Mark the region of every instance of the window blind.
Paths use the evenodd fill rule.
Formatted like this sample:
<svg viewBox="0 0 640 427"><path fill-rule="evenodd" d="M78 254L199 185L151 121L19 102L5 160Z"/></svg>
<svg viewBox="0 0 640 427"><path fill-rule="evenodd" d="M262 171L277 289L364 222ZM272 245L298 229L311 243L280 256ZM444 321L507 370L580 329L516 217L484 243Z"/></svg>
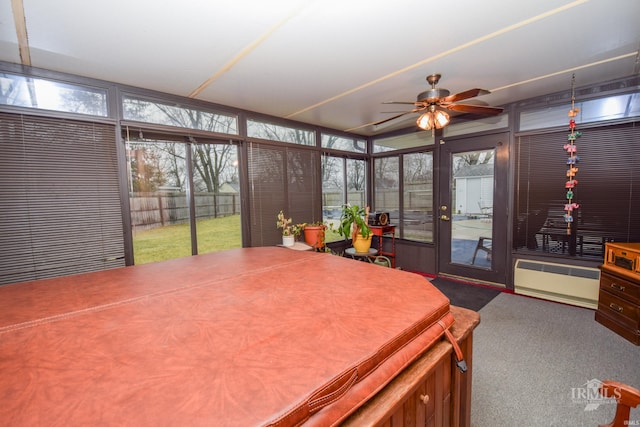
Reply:
<svg viewBox="0 0 640 427"><path fill-rule="evenodd" d="M0 113L0 241L0 284L4 284L73 274L124 266L124 246L122 214L120 202L114 125L16 114Z"/></svg>
<svg viewBox="0 0 640 427"><path fill-rule="evenodd" d="M312 150L302 149L291 147L278 147L265 144L250 143L248 150L250 231L251 239L250 246L261 246L282 244L281 231L276 228L276 215L282 209L287 217L291 217L294 223L313 222L321 219L320 196L320 186L318 180L319 154Z"/></svg>
<svg viewBox="0 0 640 427"><path fill-rule="evenodd" d="M640 242L640 130L636 123L630 123L582 130L582 136L577 139L578 171L575 177L579 182L573 190L574 196L573 201L581 206L574 212L571 238L566 239L567 246L565 254L572 255L602 257L604 243L612 241L627 242ZM567 154L563 147L567 142L568 131L519 137L518 148L516 191L516 222L514 232L514 249L525 247L531 250L549 251L551 244L545 248L541 240L544 230L567 227L563 217L567 190L564 185L567 180ZM560 235L551 236L561 241Z"/></svg>

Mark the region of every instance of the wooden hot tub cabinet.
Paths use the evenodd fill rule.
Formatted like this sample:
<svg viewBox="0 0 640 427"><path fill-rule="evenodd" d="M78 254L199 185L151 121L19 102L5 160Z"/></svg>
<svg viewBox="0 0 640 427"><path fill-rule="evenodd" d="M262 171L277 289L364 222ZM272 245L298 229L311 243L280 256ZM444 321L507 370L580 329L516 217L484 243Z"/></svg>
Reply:
<svg viewBox="0 0 640 427"><path fill-rule="evenodd" d="M468 368L467 373L461 373L456 367L451 344L442 340L410 366L355 413L344 423L344 427L373 426L470 426L472 368L473 331L480 322L479 313L452 305L451 311L456 321L451 331L464 353Z"/></svg>
<svg viewBox="0 0 640 427"><path fill-rule="evenodd" d="M472 331L479 321L478 313L450 306L450 301L423 277L416 274L316 252L264 247L239 249L104 271L0 286L0 372L12 374L0 376L0 420L10 426L55 425L126 425L147 426L170 425L261 426L406 425L469 426L471 381ZM469 370L460 374L453 358L453 343L460 343Z"/></svg>

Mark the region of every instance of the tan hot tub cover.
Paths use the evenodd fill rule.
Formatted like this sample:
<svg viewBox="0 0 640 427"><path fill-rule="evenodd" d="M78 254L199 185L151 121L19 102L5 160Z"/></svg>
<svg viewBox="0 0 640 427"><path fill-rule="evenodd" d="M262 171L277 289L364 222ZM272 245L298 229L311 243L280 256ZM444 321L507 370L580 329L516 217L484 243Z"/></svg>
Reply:
<svg viewBox="0 0 640 427"><path fill-rule="evenodd" d="M365 402L443 335L443 329L453 323L448 300L422 276L327 254L297 251L276 247L240 249L94 273L0 286L0 419L4 425L19 426L113 426L185 426L324 425L337 424Z"/></svg>

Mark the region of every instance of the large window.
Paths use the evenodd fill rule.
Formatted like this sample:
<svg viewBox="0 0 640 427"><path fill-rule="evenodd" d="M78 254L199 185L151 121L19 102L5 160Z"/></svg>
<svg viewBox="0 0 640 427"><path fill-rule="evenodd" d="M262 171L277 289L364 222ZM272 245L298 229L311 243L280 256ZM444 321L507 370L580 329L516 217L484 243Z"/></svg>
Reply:
<svg viewBox="0 0 640 427"><path fill-rule="evenodd" d="M128 141L127 148L129 159L129 202L131 210L131 219L133 240L134 264L141 264L192 255L189 224L189 202L187 193L186 156L186 145L178 142L146 139L148 140Z"/></svg>
<svg viewBox="0 0 640 427"><path fill-rule="evenodd" d="M640 146L640 130L635 123L607 127L583 129L576 143L579 160L575 165L577 185L572 189L572 201L580 206L572 212L571 222L567 221L565 206L567 202L568 156L563 147L566 143L568 131L557 132L520 137L517 142L516 211L514 229L514 248L520 251L532 251L560 256L572 256L602 259L604 244L609 241L628 242L640 242L640 198L637 193L640 180L640 152L633 148Z"/></svg>
<svg viewBox="0 0 640 427"><path fill-rule="evenodd" d="M358 139L342 137L329 134L323 133L321 137L321 144L323 148L335 149L339 150L363 153L367 152L366 151L366 141L362 139Z"/></svg>
<svg viewBox="0 0 640 427"><path fill-rule="evenodd" d="M633 94L626 94L579 102L574 105L579 112L575 118L576 122L581 124L636 117L640 116L640 94L635 93ZM568 109L566 105L559 105L535 110L523 111L520 115L520 130L522 131L567 125L567 117L566 113Z"/></svg>
<svg viewBox="0 0 640 427"><path fill-rule="evenodd" d="M129 198L135 263L140 264L239 247L242 245L240 220L240 198L237 165L237 149L235 145L220 143L204 143L191 138L159 139L137 134L135 139L127 140L129 187Z"/></svg>
<svg viewBox="0 0 640 427"><path fill-rule="evenodd" d="M252 119L247 119L247 135L250 137L296 144L312 146L316 146L315 139L315 134L313 131L256 120Z"/></svg>
<svg viewBox="0 0 640 427"><path fill-rule="evenodd" d="M346 167L345 162L346 159L326 155L322 157L322 197L323 221L331 221L336 225L339 218L340 218L342 205L346 203L346 192L345 171Z"/></svg>
<svg viewBox="0 0 640 427"><path fill-rule="evenodd" d="M349 204L361 206L366 206L366 162L362 159L352 159L327 155L322 156L322 199L323 221L328 224L332 224L334 230L337 230L341 213L341 209L344 204ZM343 238L334 233L327 233L327 241L333 241Z"/></svg>
<svg viewBox="0 0 640 427"><path fill-rule="evenodd" d="M0 104L23 107L106 117L108 113L107 104L107 91L103 89L77 85L51 80L0 72Z"/></svg>
<svg viewBox="0 0 640 427"><path fill-rule="evenodd" d="M429 242L433 242L433 156L431 152L403 154L403 192L402 237L406 239Z"/></svg>
<svg viewBox="0 0 640 427"><path fill-rule="evenodd" d="M123 98L123 115L125 119L129 120L177 127L189 129L194 129L212 132L238 135L238 121L235 115L227 114L182 106L143 99L138 97L124 95Z"/></svg>
<svg viewBox="0 0 640 427"><path fill-rule="evenodd" d="M378 212L385 212L389 213L390 222L395 225L400 225L400 186L401 182L400 173L400 156L394 156L390 157L382 157L374 159L374 209Z"/></svg>
<svg viewBox="0 0 640 427"><path fill-rule="evenodd" d="M373 141L373 153L382 153L396 150L429 146L434 145L435 139L431 132L425 132L421 130L410 133L388 137L375 138Z"/></svg>
<svg viewBox="0 0 640 427"><path fill-rule="evenodd" d="M433 152L417 152L393 156L374 158L374 178L375 184L374 199L375 211L389 213L391 223L398 226L396 232L402 238L409 240L428 242L433 242Z"/></svg>
<svg viewBox="0 0 640 427"><path fill-rule="evenodd" d="M238 147L232 144L216 143L206 143L194 140L191 146L192 154L194 199L196 222L197 250L199 254L240 247L242 242L240 218L240 191Z"/></svg>

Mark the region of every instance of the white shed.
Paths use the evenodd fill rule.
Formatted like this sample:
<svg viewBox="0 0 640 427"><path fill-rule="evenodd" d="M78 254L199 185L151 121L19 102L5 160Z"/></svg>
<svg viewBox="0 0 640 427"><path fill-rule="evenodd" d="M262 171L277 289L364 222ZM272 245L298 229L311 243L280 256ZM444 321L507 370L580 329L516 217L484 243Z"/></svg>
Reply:
<svg viewBox="0 0 640 427"><path fill-rule="evenodd" d="M469 215L476 214L484 214L491 213L493 202L494 178L494 163L486 164L469 165L460 169L454 176L455 187L454 200L452 204L456 213Z"/></svg>

